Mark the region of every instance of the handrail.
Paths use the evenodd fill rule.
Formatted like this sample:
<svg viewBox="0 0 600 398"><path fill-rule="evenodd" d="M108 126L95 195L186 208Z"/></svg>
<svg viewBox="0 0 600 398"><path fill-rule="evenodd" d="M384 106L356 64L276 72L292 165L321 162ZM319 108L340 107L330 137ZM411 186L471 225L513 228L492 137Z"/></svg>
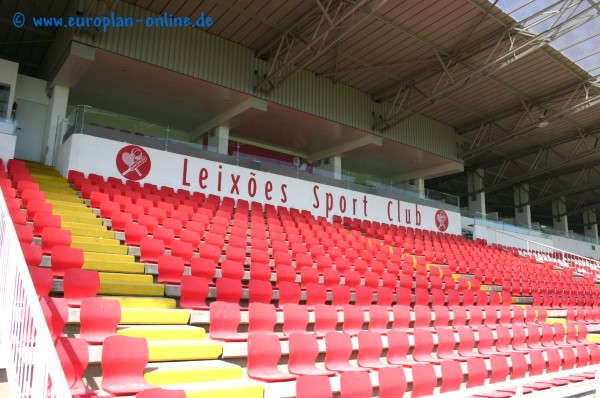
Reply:
<svg viewBox="0 0 600 398"><path fill-rule="evenodd" d="M10 397L22 397L43 398L47 397L68 398L72 397L46 322L32 281L30 277L14 226L10 217L4 196L0 194L0 352L6 372Z"/></svg>
<svg viewBox="0 0 600 398"><path fill-rule="evenodd" d="M502 231L494 229L488 231L493 233L494 239L488 239L488 244L494 243L498 244L519 250L524 250L530 255L537 257L540 255L536 252L546 253L553 258L550 260L559 263L562 267L571 268L571 263L578 259L579 264L574 263L575 267L579 267L578 271L584 271L590 273L593 271L600 271L600 261L583 256L574 253L541 243L533 241ZM562 258L556 258L556 253L560 253ZM505 239L500 238L505 236Z"/></svg>

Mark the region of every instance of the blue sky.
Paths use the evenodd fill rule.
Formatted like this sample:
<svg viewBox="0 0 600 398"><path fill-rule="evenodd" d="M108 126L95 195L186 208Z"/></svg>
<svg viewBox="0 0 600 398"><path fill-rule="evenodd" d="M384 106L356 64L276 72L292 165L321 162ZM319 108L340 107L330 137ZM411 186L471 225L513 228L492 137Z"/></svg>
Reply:
<svg viewBox="0 0 600 398"><path fill-rule="evenodd" d="M600 15L600 3L596 0L583 0L579 1L571 0L498 0L495 5L516 20L522 23L532 31L537 33L545 31L554 24L563 22L571 18L570 24L582 20L572 18L576 16L583 18L589 15ZM600 17L596 17L550 43L555 48L596 77L600 77ZM562 14L560 8L569 4L573 5ZM584 13L584 11L597 3L597 7ZM496 1L490 0L491 4ZM534 15L540 12L543 14Z"/></svg>

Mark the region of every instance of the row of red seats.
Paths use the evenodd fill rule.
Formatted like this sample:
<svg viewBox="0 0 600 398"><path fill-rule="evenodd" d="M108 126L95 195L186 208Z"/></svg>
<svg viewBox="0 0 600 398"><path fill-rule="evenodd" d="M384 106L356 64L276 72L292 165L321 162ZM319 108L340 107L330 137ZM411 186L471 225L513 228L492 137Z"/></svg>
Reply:
<svg viewBox="0 0 600 398"><path fill-rule="evenodd" d="M425 330L415 330L415 347L412 353L412 359L406 358L408 336L403 332L393 331L388 332L388 350L385 363L381 358L383 347L379 334L366 331L359 332L357 336L358 344L357 367L350 363L353 348L350 336L344 333L330 331L325 338L325 370L315 365L319 350L316 337L310 334L294 333L289 336L289 348L288 373L284 373L277 367L281 354L280 343L276 336L267 334L251 334L248 343L248 375L259 380L270 382L294 379L298 376L309 375L331 376L337 373L371 370L376 371L387 368L400 369L397 367L422 369L422 364L441 366L442 383L448 382L453 388L446 387L442 392L452 391L459 388L467 375L467 388L482 385L488 378L488 369L485 359L489 361L492 374L489 383L504 381L511 369L514 377L520 373L523 378L527 372L532 375L542 374L544 370L554 372L560 368L567 369L595 364L600 361L600 351L596 344L583 344L555 346L534 350L523 348L507 347L507 351L491 353L486 355L475 353L472 347L470 349L459 347L459 355L452 352L455 342L453 333L439 343L436 356L441 354L439 345L443 345L447 358L433 357L431 353L434 347L433 339L431 333ZM428 377L428 382L415 378L413 385L413 396L430 395L437 384L436 372L432 372ZM459 362L466 362L467 373L465 374ZM506 371L502 380L494 373ZM584 380L581 378L566 379L564 385L570 381ZM510 366L506 361L507 356L512 360ZM593 378L593 375L583 375L583 378ZM466 333L470 331L467 327L463 329ZM527 355L531 365L529 369Z"/></svg>
<svg viewBox="0 0 600 398"><path fill-rule="evenodd" d="M63 331L68 319L70 301L66 298L57 298L41 297L40 304L53 340L70 389L73 395L90 397L112 396L105 393L117 395L136 394L136 398L161 398L165 397L182 398L186 395L181 389L174 392L161 389L146 382L143 376L148 360L148 347L145 339L117 335L116 331L121 319L121 309L118 301L96 297L84 298L80 303L80 331L79 338L71 338L63 336ZM88 345L98 345L102 344L102 394L92 390L85 385L82 379L89 362L89 354Z"/></svg>
<svg viewBox="0 0 600 398"><path fill-rule="evenodd" d="M563 324L550 325L546 323L546 308L533 309L525 314L520 307L503 307L457 307L452 310L445 306L434 306L434 319L430 307L416 306L413 311L409 307L396 305L391 308L380 305L371 305L366 307L355 305L347 305L338 306L319 304L312 306L287 303L283 305L283 338L297 332L306 333L310 324L308 315L312 312L314 316L313 332L319 337L323 337L327 332L336 331L339 323L342 330L351 335L363 330L366 322L369 331L386 334L388 329L412 333L416 329L431 329L435 331L443 329L457 330L466 327L476 330L484 328L494 330L499 326L509 328L520 326L541 326L547 336L565 334ZM243 310L238 304L220 301L210 303L210 331L212 339L244 341L247 337L238 333ZM249 320L248 333L273 333L277 322L277 310L272 304L254 302L249 304L248 311ZM569 324L569 335L576 334L577 330L572 328L573 324ZM367 323L365 318L369 314Z"/></svg>

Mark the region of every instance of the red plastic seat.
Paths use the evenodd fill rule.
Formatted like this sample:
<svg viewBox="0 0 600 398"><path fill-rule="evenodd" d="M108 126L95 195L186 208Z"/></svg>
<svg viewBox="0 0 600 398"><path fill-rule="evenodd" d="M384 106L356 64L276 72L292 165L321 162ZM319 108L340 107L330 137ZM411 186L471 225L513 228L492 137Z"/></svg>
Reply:
<svg viewBox="0 0 600 398"><path fill-rule="evenodd" d="M381 359L381 355L383 351L383 346L380 335L376 333L365 331L358 332L358 347L359 347L357 359L357 363L360 367L372 369L380 369L384 367L392 366L390 363L384 363Z"/></svg>
<svg viewBox="0 0 600 398"><path fill-rule="evenodd" d="M222 245L220 248L219 246L205 243L199 245L199 258L210 259L216 262L219 262L221 257L222 251Z"/></svg>
<svg viewBox="0 0 600 398"><path fill-rule="evenodd" d="M315 319L314 324L314 332L316 336L321 337L325 336L329 332L335 331L338 323L338 313L335 307L325 304L317 304L314 308L314 315Z"/></svg>
<svg viewBox="0 0 600 398"><path fill-rule="evenodd" d="M273 288L271 282L262 280L255 279L251 279L248 283L248 299L249 303L263 303L267 304L271 303L273 296Z"/></svg>
<svg viewBox="0 0 600 398"><path fill-rule="evenodd" d="M46 227L42 232L41 238L41 242L42 254L50 254L54 246L63 246L70 247L72 241L71 232L67 230L57 229L59 228Z"/></svg>
<svg viewBox="0 0 600 398"><path fill-rule="evenodd" d="M441 365L441 371L442 381L440 389L440 393L445 393L460 390L460 388L464 378L464 376L460 362L456 361L444 361ZM484 368L485 370L485 363Z"/></svg>
<svg viewBox="0 0 600 398"><path fill-rule="evenodd" d="M41 297L40 302L41 308L53 341L54 341L63 333L64 327L67 323L69 310L67 300L62 298Z"/></svg>
<svg viewBox="0 0 600 398"><path fill-rule="evenodd" d="M470 388L479 386L483 385L487 377L488 371L485 362L483 358L476 358L472 357L467 359L467 368L468 374L467 379L466 388Z"/></svg>
<svg viewBox="0 0 600 398"><path fill-rule="evenodd" d="M42 253L41 248L39 245L27 243L21 243L21 247L27 265L30 266L37 267L41 264L42 260Z"/></svg>
<svg viewBox="0 0 600 398"><path fill-rule="evenodd" d="M366 286L355 286L355 294L354 305L358 306L367 307L372 305L374 296L373 291L370 287Z"/></svg>
<svg viewBox="0 0 600 398"><path fill-rule="evenodd" d="M222 277L232 279L239 280L241 281L244 277L245 271L244 264L236 260L224 260L221 264L221 271Z"/></svg>
<svg viewBox="0 0 600 398"><path fill-rule="evenodd" d="M387 362L393 365L411 366L417 363L414 360L407 357L410 347L408 335L405 331L394 330L390 330L387 335L388 339L388 343Z"/></svg>
<svg viewBox="0 0 600 398"><path fill-rule="evenodd" d="M379 388L379 398L391 398L402 397L407 390L407 383L406 376L402 368L386 367L388 368L381 368L378 372Z"/></svg>
<svg viewBox="0 0 600 398"><path fill-rule="evenodd" d="M238 330L241 320L241 312L238 304L218 301L215 301L210 304L210 337L213 339L225 341L245 341L247 338L239 333Z"/></svg>
<svg viewBox="0 0 600 398"><path fill-rule="evenodd" d="M150 237L145 237L140 240L140 262L145 263L158 263L159 257L165 254L165 245L163 241L159 239L155 239Z"/></svg>
<svg viewBox="0 0 600 398"><path fill-rule="evenodd" d="M28 269L37 294L38 298L48 296L51 290L53 285L53 281L52 270L49 268L44 268L28 266Z"/></svg>
<svg viewBox="0 0 600 398"><path fill-rule="evenodd" d="M254 262L250 264L250 280L256 280L265 281L270 284L272 275L272 271L269 264L257 263Z"/></svg>
<svg viewBox="0 0 600 398"><path fill-rule="evenodd" d="M180 288L180 308L203 310L208 308L206 302L209 292L209 284L208 279L194 275L184 275L181 277Z"/></svg>
<svg viewBox="0 0 600 398"><path fill-rule="evenodd" d="M431 363L424 363L420 364L415 364L412 368L412 390L411 397L414 398L432 395L434 390L437 385L437 376L434 368Z"/></svg>
<svg viewBox="0 0 600 398"><path fill-rule="evenodd" d="M423 329L414 329L414 347L412 355L414 360L418 362L425 362L435 364L439 364L444 361L431 355L434 351L434 342L433 335L431 330Z"/></svg>
<svg viewBox="0 0 600 398"><path fill-rule="evenodd" d="M204 278L208 281L212 281L215 276L216 271L218 264L215 260L211 259L195 257L191 259L191 273L192 275Z"/></svg>
<svg viewBox="0 0 600 398"><path fill-rule="evenodd" d="M139 247L141 239L148 237L148 229L146 226L138 224L131 222L126 224L124 230L125 239L124 244L128 246L135 246Z"/></svg>
<svg viewBox="0 0 600 398"><path fill-rule="evenodd" d="M135 398L186 398L185 390L175 390L159 388L150 388L152 389L145 390L137 393Z"/></svg>
<svg viewBox="0 0 600 398"><path fill-rule="evenodd" d="M285 282L279 282L277 286L279 295L278 306L282 307L287 304L297 304L300 302L302 293L300 285L296 283L283 281Z"/></svg>
<svg viewBox="0 0 600 398"><path fill-rule="evenodd" d="M350 335L333 331L327 333L325 336L325 343L326 347L324 364L326 369L337 372L360 371L365 370L350 364L350 359L352 355L353 351L352 343Z"/></svg>
<svg viewBox="0 0 600 398"><path fill-rule="evenodd" d="M236 304L239 304L242 297L243 291L242 284L240 280L231 279L227 278L218 278L216 281L216 299L219 301L223 301Z"/></svg>
<svg viewBox="0 0 600 398"><path fill-rule="evenodd" d="M462 361L466 361L466 358L460 356L456 354L454 349L456 344L456 338L455 340L454 330L450 328L437 328L438 345L436 351L437 357L443 360Z"/></svg>
<svg viewBox="0 0 600 398"><path fill-rule="evenodd" d="M107 337L104 341L102 351L102 389L116 395L132 394L155 387L146 382L144 378L144 371L147 364L149 356L148 345L146 339L126 336L115 335Z"/></svg>
<svg viewBox="0 0 600 398"><path fill-rule="evenodd" d="M53 207L50 203L46 202L45 194L44 192L36 191L29 189L25 189L21 195L22 208L23 207L27 209L27 213L28 221L33 221L35 214L40 213L45 213L52 214L53 210Z"/></svg>
<svg viewBox="0 0 600 398"><path fill-rule="evenodd" d="M363 329L364 319L364 312L362 307L348 304L343 306L343 319L342 328L343 332L347 333L351 335L355 335Z"/></svg>
<svg viewBox="0 0 600 398"><path fill-rule="evenodd" d="M90 344L102 344L107 337L115 335L121 319L121 307L118 300L107 299L99 297L88 297L81 300L80 313L80 337L84 339Z"/></svg>
<svg viewBox="0 0 600 398"><path fill-rule="evenodd" d="M472 357L487 358L489 355L478 353L474 351L476 341L475 340L473 329L465 327L458 328L459 341L458 350L458 354L463 357Z"/></svg>
<svg viewBox="0 0 600 398"><path fill-rule="evenodd" d="M350 303L352 296L350 287L343 285L337 285L331 286L332 296L332 300L331 305L340 308L345 305Z"/></svg>
<svg viewBox="0 0 600 398"><path fill-rule="evenodd" d="M73 248L66 246L56 245L51 249L50 260L51 263L53 276L61 278L63 277L65 270L73 268L78 269L82 268L84 261L84 257L83 250L79 248Z"/></svg>
<svg viewBox="0 0 600 398"><path fill-rule="evenodd" d="M331 385L328 377L324 375L300 375L296 381L296 398L329 398L333 397Z"/></svg>
<svg viewBox="0 0 600 398"><path fill-rule="evenodd" d="M332 376L337 372L320 369L315 365L317 357L319 353L317 338L314 334L302 333L292 333L289 337L289 350L288 369L290 373L298 375L304 375L306 374Z"/></svg>
<svg viewBox="0 0 600 398"><path fill-rule="evenodd" d="M283 330L284 335L288 336L294 333L306 333L309 320L309 315L307 306L293 303L287 303L283 305L283 313L284 317Z"/></svg>
<svg viewBox="0 0 600 398"><path fill-rule="evenodd" d="M306 287L306 305L310 307L316 306L320 304L325 304L327 300L327 288L323 285L315 283L309 283Z"/></svg>
<svg viewBox="0 0 600 398"><path fill-rule="evenodd" d="M89 398L96 397L100 397L94 391L86 387L82 379L89 362L88 344L84 339L78 338L59 337L56 342L55 346L61 366L65 375L66 381L72 395Z"/></svg>
<svg viewBox="0 0 600 398"><path fill-rule="evenodd" d="M388 330L389 318L388 306L374 305L369 306L369 315L368 330L372 332L376 332L382 334L387 334Z"/></svg>
<svg viewBox="0 0 600 398"><path fill-rule="evenodd" d="M45 213L39 212L34 215L33 220L33 224L34 228L33 230L34 236L41 236L43 229L49 227L60 229L61 227L61 220L60 216L49 213Z"/></svg>
<svg viewBox="0 0 600 398"><path fill-rule="evenodd" d="M134 221L133 216L129 213L121 211L115 211L113 210L110 217L111 219L111 231L118 231L123 232L126 226Z"/></svg>
<svg viewBox="0 0 600 398"><path fill-rule="evenodd" d="M395 305L392 307L393 313L393 318L392 329L397 330L405 331L409 331L412 333L413 329L409 327L411 320L411 311L410 307L402 305Z"/></svg>
<svg viewBox="0 0 600 398"><path fill-rule="evenodd" d="M285 381L295 380L297 375L287 374L282 372L277 368L282 355L279 340L276 335L256 333L248 336L248 350L247 373L250 378L266 382Z"/></svg>
<svg viewBox="0 0 600 398"><path fill-rule="evenodd" d="M368 372L345 372L340 375L340 398L370 398L373 394L373 390L370 378Z"/></svg>
<svg viewBox="0 0 600 398"><path fill-rule="evenodd" d="M248 326L248 334L258 333L269 334L275 334L274 330L277 323L277 315L276 310L273 304L267 304L258 302L249 303L248 310L248 315L249 319Z"/></svg>
<svg viewBox="0 0 600 398"><path fill-rule="evenodd" d="M180 257L175 256L162 254L163 255L158 256L158 283L162 283L181 284L181 278L185 269L184 260Z"/></svg>
<svg viewBox="0 0 600 398"><path fill-rule="evenodd" d="M64 270L63 285L64 298L67 299L68 305L72 307L79 307L81 304L83 299L90 297L95 297L100 288L100 279L98 271L80 269L78 268L70 268Z"/></svg>
<svg viewBox="0 0 600 398"><path fill-rule="evenodd" d="M172 243L175 239L175 235L173 230L169 228L159 225L151 229L152 235L153 238L162 240L166 249L170 249Z"/></svg>

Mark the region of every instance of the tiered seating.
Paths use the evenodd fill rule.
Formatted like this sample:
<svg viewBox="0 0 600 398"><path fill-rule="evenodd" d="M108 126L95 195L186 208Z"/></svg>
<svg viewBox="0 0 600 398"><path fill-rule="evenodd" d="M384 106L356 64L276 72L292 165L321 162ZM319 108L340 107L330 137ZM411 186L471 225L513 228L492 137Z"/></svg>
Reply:
<svg viewBox="0 0 600 398"><path fill-rule="evenodd" d="M81 239L77 228L62 221L60 228L71 227L72 247L83 250L83 268L100 271L99 295L111 294L102 283L120 275L122 287L133 287L132 270L164 290L147 300L119 297L121 320L116 324L107 310L105 330L88 333L87 299L77 292L74 306L80 305L81 334L90 338L90 364L100 364L100 342L112 334L146 338L149 355L145 378L147 383L185 390L188 397L218 387L200 372L200 368L212 366L213 377L239 379L228 383L230 393L247 396L261 395L272 397L302 394L305 376L319 377L315 383L327 381L333 392L359 388L356 396L369 396L378 388L380 396L397 396L406 391L414 396L428 395L438 384L444 392L506 379L507 356L517 364L525 362L511 378L543 372L541 364L555 370L600 362L598 347L587 340L586 325L597 322L597 291L591 277L580 278L549 263L539 263L530 258L451 235L336 217L333 222L297 210L169 189L72 172L68 178L93 210L85 207L111 236L97 246ZM248 378L241 378L241 368L228 362L196 361L217 357L246 366ZM65 270L64 283L54 293L73 297ZM56 220L45 216L49 225L42 227L41 244L45 229L57 228ZM156 372L149 370L156 361L183 361L177 365L158 363ZM151 296L139 289L117 294ZM32 265L38 256L24 243ZM207 327L210 339L201 345L204 330L197 326ZM110 262L98 263L95 254L107 255ZM61 267L43 257L41 266ZM175 346L171 339L190 340ZM93 282L86 290L93 296ZM284 356L288 366L278 364ZM516 304L529 304L527 310ZM556 351L561 361L554 361Z"/></svg>

